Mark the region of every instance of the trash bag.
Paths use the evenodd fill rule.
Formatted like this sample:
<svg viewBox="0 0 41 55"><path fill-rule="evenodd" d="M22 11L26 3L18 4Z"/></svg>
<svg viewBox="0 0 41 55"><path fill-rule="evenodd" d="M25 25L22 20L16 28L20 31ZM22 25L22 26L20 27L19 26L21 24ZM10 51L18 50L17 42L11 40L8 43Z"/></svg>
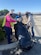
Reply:
<svg viewBox="0 0 41 55"><path fill-rule="evenodd" d="M17 22L17 23L14 28L15 28L15 30L16 36L15 36L19 41L20 48L24 49L28 49L29 46L32 46L32 41L28 31L25 26L22 22Z"/></svg>

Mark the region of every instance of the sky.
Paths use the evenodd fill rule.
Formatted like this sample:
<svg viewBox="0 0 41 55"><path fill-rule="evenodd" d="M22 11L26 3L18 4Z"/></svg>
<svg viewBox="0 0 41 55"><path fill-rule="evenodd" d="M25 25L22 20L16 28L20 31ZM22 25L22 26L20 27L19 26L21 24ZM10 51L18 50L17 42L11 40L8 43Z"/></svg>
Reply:
<svg viewBox="0 0 41 55"><path fill-rule="evenodd" d="M41 0L0 0L0 10L7 9L9 10L14 9L16 13L17 12L27 12L25 11L34 12L41 12Z"/></svg>

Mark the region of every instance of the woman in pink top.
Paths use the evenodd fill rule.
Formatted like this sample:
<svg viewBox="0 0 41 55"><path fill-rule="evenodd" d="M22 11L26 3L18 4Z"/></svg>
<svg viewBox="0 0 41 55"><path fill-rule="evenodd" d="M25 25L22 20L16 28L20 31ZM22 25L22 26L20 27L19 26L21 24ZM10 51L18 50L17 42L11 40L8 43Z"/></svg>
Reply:
<svg viewBox="0 0 41 55"><path fill-rule="evenodd" d="M6 16L5 15L6 21L4 28L5 29L8 42L9 45L11 42L10 35L12 34L11 23L11 22L15 22L17 21L13 19L10 15L12 12L13 11L9 12Z"/></svg>

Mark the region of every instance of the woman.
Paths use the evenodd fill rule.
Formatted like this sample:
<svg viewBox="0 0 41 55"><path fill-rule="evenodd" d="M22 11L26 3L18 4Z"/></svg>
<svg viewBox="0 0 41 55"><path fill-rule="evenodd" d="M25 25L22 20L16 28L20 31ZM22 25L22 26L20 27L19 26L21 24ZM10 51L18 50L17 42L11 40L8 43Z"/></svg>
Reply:
<svg viewBox="0 0 41 55"><path fill-rule="evenodd" d="M15 20L9 15L14 12L13 11L12 9L5 17L5 21L6 19L5 23L4 28L6 32L8 43L9 45L11 42L10 36L12 33L11 22L16 22L16 20Z"/></svg>
<svg viewBox="0 0 41 55"><path fill-rule="evenodd" d="M26 16L28 20L27 22L27 26L30 27L30 32L32 36L33 39L34 36L34 32L33 28L34 26L34 22L32 16L29 12L26 12Z"/></svg>

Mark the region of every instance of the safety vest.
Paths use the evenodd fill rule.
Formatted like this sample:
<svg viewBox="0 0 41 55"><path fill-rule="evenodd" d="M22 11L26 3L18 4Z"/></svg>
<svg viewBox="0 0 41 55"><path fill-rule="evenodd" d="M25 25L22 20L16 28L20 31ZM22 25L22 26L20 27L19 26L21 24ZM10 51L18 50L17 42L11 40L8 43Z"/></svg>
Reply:
<svg viewBox="0 0 41 55"><path fill-rule="evenodd" d="M2 27L4 27L6 22L6 18L3 19ZM12 22L9 23L11 24L9 25L14 26L14 23Z"/></svg>
<svg viewBox="0 0 41 55"><path fill-rule="evenodd" d="M3 19L2 27L4 27L6 22L6 18Z"/></svg>

